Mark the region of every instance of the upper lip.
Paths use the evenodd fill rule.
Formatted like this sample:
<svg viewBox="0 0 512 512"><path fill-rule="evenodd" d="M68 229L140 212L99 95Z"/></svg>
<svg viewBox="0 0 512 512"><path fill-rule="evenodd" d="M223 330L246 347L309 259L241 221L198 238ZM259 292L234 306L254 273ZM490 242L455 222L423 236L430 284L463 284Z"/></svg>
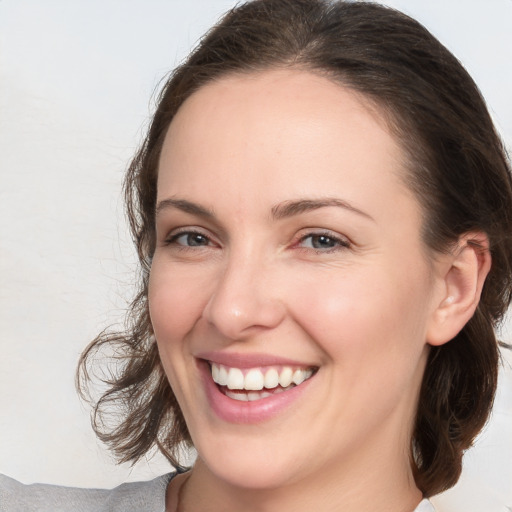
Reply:
<svg viewBox="0 0 512 512"><path fill-rule="evenodd" d="M209 352L202 352L196 355L197 358L229 367L238 368L251 368L269 366L290 366L304 368L311 368L319 366L310 363L306 363L292 359L275 355L262 353L241 353L229 352L211 351Z"/></svg>

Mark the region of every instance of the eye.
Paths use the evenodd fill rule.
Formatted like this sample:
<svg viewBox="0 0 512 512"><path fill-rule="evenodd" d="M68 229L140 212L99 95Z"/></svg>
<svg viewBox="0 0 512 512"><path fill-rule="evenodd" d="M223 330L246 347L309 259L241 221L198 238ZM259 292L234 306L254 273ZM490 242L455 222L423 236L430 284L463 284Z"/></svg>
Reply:
<svg viewBox="0 0 512 512"><path fill-rule="evenodd" d="M181 232L173 235L166 240L167 246L172 244L185 247L202 247L206 246L211 245L211 240L207 236L202 233L193 231L189 231L185 232Z"/></svg>
<svg viewBox="0 0 512 512"><path fill-rule="evenodd" d="M299 241L298 246L302 248L307 248L319 251L323 251L327 252L339 248L346 248L350 247L349 241L329 233L311 233L302 237Z"/></svg>

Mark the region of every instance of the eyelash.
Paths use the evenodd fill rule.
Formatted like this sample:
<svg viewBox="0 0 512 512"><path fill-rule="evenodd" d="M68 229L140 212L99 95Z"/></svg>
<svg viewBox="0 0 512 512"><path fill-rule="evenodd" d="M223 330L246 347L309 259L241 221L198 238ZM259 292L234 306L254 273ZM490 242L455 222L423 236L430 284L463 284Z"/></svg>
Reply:
<svg viewBox="0 0 512 512"><path fill-rule="evenodd" d="M351 248L351 243L345 238L328 231L313 231L315 232L310 232L301 236L300 237L295 245L299 250L303 249L308 250L313 250L317 253L324 254L347 249ZM333 247L325 248L306 247L302 247L299 245L308 239L319 238L323 237L335 244Z"/></svg>
<svg viewBox="0 0 512 512"><path fill-rule="evenodd" d="M351 248L351 244L346 238L335 235L331 232L327 231L314 231L300 236L297 241L292 244L292 247L300 250L304 250L308 251L312 250L320 254L324 254ZM195 247L201 248L211 246L212 242L211 238L200 230L188 229L173 234L164 241L164 246L175 245L181 250L196 250ZM326 248L305 247L300 245L309 239L322 238L322 237L334 244L334 246ZM182 237L189 237L194 235L202 237L206 243L203 245L191 245L179 244L177 241Z"/></svg>
<svg viewBox="0 0 512 512"><path fill-rule="evenodd" d="M195 247L206 247L211 245L211 238L204 233L198 230L191 229L187 229L173 234L167 238L164 242L164 246L174 245L178 246L180 249L184 250L191 249ZM195 235L200 236L204 238L207 243L204 245L186 245L177 243L177 240L182 237L189 237Z"/></svg>

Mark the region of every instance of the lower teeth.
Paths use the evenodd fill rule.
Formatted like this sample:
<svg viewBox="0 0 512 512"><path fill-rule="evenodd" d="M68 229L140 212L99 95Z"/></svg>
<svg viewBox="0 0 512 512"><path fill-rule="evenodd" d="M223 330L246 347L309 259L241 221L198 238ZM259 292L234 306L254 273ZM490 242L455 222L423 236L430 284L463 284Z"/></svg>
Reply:
<svg viewBox="0 0 512 512"><path fill-rule="evenodd" d="M255 401L266 398L271 396L288 390L296 386L292 383L291 385L286 387L287 388L279 387L275 388L272 392L266 391L233 392L232 390L226 389L223 391L225 395L232 399L239 401Z"/></svg>

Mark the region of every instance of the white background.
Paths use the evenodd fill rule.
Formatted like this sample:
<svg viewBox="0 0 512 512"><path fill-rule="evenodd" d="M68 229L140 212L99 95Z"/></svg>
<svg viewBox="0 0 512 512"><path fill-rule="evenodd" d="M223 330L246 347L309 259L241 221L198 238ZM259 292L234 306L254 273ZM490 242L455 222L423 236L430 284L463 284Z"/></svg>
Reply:
<svg viewBox="0 0 512 512"><path fill-rule="evenodd" d="M132 292L134 257L124 220L120 190L124 169L141 138L153 105L150 100L161 78L182 59L204 31L234 2L230 0L0 0L0 435L0 471L27 483L36 481L70 485L109 487L126 480L146 479L170 469L159 456L131 468L116 465L91 432L87 408L80 403L74 391L74 371L80 351L102 328L119 321ZM512 148L512 0L399 0L387 2L419 19L455 53L480 85L507 146ZM500 391L491 424L466 459L460 485L436 501L440 511L505 512L512 504L512 373L510 368L501 375Z"/></svg>

